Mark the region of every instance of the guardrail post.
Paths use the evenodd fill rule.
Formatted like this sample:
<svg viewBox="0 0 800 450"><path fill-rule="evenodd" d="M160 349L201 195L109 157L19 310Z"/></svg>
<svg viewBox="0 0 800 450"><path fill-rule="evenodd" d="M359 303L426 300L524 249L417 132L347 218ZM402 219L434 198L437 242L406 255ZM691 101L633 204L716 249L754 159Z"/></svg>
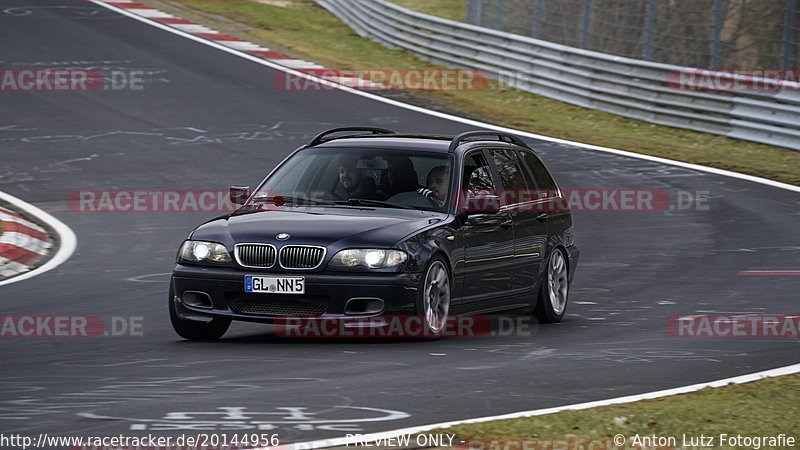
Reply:
<svg viewBox="0 0 800 450"><path fill-rule="evenodd" d="M723 0L714 0L712 24L711 49L709 68L718 70L720 62L720 44L723 16Z"/></svg>
<svg viewBox="0 0 800 450"><path fill-rule="evenodd" d="M794 56L795 40L795 34L794 30L796 18L797 6L797 0L786 0L784 26L782 42L781 57L781 69L792 69Z"/></svg>
<svg viewBox="0 0 800 450"><path fill-rule="evenodd" d="M502 30L503 26L504 4L504 0L495 0L496 3L495 8L495 29Z"/></svg>
<svg viewBox="0 0 800 450"><path fill-rule="evenodd" d="M538 39L541 34L541 27L543 16L543 4L544 0L534 0L534 19L532 33L532 37Z"/></svg>
<svg viewBox="0 0 800 450"><path fill-rule="evenodd" d="M584 0L583 17L583 21L581 33L580 44L580 48L585 49L588 47L588 39L590 26L591 22L592 0Z"/></svg>
<svg viewBox="0 0 800 450"><path fill-rule="evenodd" d="M644 29L644 35L643 56L645 60L652 61L653 59L653 43L655 31L655 28L657 0L648 0L646 11Z"/></svg>
<svg viewBox="0 0 800 450"><path fill-rule="evenodd" d="M482 22L483 4L483 0L469 0L467 7L467 13L466 22L475 25L480 26Z"/></svg>

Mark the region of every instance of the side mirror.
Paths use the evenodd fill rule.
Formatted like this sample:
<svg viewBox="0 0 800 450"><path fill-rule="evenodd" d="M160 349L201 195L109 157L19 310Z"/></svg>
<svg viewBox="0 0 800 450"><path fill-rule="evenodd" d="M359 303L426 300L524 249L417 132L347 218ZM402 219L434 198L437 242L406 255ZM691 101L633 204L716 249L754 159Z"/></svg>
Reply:
<svg viewBox="0 0 800 450"><path fill-rule="evenodd" d="M245 204L247 199L251 196L251 190L249 186L231 186L229 192L229 198L232 203L237 205L241 205Z"/></svg>
<svg viewBox="0 0 800 450"><path fill-rule="evenodd" d="M501 208L500 200L498 196L492 195L475 195L467 198L464 210L467 215L482 214L495 214L499 212Z"/></svg>

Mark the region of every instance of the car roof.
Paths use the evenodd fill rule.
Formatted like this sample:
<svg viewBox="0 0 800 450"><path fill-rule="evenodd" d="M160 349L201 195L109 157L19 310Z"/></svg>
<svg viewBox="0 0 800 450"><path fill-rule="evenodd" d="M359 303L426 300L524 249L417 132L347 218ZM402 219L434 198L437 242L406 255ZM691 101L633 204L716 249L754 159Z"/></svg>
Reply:
<svg viewBox="0 0 800 450"><path fill-rule="evenodd" d="M315 136L304 148L315 147L340 147L344 146L392 149L411 149L433 151L440 151L446 146L447 153L452 153L463 145L470 147L472 143L478 143L493 142L505 146L516 146L530 149L527 143L518 136L504 132L477 130L464 132L455 136L427 134L401 134L384 128L370 127L340 127L324 131ZM491 136L497 139L485 140L476 138ZM340 135L346 132L350 135ZM340 145L331 144L333 141Z"/></svg>
<svg viewBox="0 0 800 450"><path fill-rule="evenodd" d="M338 147L384 149L419 150L446 153L453 136L425 135L396 135L360 137L347 137L332 139L314 146L313 148L331 148Z"/></svg>

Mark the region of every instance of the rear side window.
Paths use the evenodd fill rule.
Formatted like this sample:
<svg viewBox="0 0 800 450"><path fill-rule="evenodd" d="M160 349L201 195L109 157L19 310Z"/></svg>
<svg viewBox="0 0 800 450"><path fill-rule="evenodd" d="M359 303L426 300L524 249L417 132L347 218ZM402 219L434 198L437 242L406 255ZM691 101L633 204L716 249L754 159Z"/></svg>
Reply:
<svg viewBox="0 0 800 450"><path fill-rule="evenodd" d="M537 156L529 152L521 152L523 159L530 170L537 185L539 190L547 192L549 197L557 194L557 187L555 182L548 170Z"/></svg>
<svg viewBox="0 0 800 450"><path fill-rule="evenodd" d="M525 190L529 189L525 174L519 164L518 160L513 151L504 149L495 149L490 151L493 160L498 173L501 179L504 189L509 190Z"/></svg>

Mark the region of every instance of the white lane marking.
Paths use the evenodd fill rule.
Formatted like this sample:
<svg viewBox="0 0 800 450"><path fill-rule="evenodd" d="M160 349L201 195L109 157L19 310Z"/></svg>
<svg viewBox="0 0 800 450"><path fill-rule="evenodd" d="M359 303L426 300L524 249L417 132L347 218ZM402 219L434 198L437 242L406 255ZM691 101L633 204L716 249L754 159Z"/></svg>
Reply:
<svg viewBox="0 0 800 450"><path fill-rule="evenodd" d="M4 192L0 191L0 200L5 202L33 217L47 224L57 234L60 245L54 256L44 264L28 272L21 274L9 279L0 281L0 286L25 280L49 271L57 267L69 259L74 252L77 246L77 240L75 234L69 227L59 220L51 215L31 204Z"/></svg>
<svg viewBox="0 0 800 450"><path fill-rule="evenodd" d="M400 108L451 121L490 130L512 133L523 137L572 146L583 149L608 153L680 167L689 169L743 180L800 193L800 187L763 178L716 168L621 150L552 137L495 125L471 119L464 118L408 104L371 93L359 90L294 70L285 65L286 60L277 59L269 60L250 55L205 39L181 31L160 23L155 22L99 0L90 0L91 2L152 26L200 43L238 56L258 64L346 92Z"/></svg>
<svg viewBox="0 0 800 450"><path fill-rule="evenodd" d="M149 274L125 278L125 281L137 282L154 283L162 283L169 282L169 277L173 274L170 272L165 273L161 273ZM154 277L164 277L167 278L162 280L160 279L153 280L149 279Z"/></svg>
<svg viewBox="0 0 800 450"><path fill-rule="evenodd" d="M367 407L349 406L337 406L316 411L304 406L274 406L255 411L243 406L222 406L209 411L178 411L168 412L159 418L137 418L99 415L95 413L76 413L80 416L88 419L113 420L129 422L131 430L165 431L179 429L203 430L210 429L263 429L276 430L282 428L290 428L305 431L333 429L360 432L362 423L399 420L411 417L407 413L400 411ZM358 417L365 413L374 413L367 417Z"/></svg>
<svg viewBox="0 0 800 450"><path fill-rule="evenodd" d="M766 269L762 270L747 270L739 272L739 275L753 275L770 276L779 275L800 276L800 270L773 270Z"/></svg>
<svg viewBox="0 0 800 450"><path fill-rule="evenodd" d="M741 384L779 376L800 373L800 363L790 366L729 378L665 390L609 399L544 409L525 411L508 414L418 426L363 435L358 437L360 442L368 442L372 440L419 433L435 429L446 428L460 425L538 416L552 414L564 411L581 410L604 406L615 405L688 393L711 387L722 387L729 384ZM333 438L285 445L285 450L298 450L351 445L353 438ZM266 447L253 450L267 450Z"/></svg>

